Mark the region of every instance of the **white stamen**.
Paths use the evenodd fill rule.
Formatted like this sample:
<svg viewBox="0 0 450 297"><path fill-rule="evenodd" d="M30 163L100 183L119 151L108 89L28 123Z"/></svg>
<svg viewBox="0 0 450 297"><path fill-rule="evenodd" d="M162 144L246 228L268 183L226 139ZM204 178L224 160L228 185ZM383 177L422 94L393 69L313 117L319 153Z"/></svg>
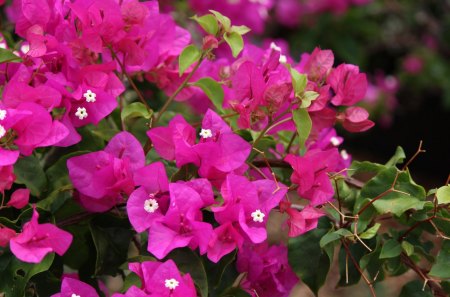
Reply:
<svg viewBox="0 0 450 297"><path fill-rule="evenodd" d="M22 52L22 53L26 54L28 53L30 49L30 45L26 44L22 45L20 49Z"/></svg>
<svg viewBox="0 0 450 297"><path fill-rule="evenodd" d="M340 141L337 137L334 136L330 138L330 141L333 146L339 146L341 142Z"/></svg>
<svg viewBox="0 0 450 297"><path fill-rule="evenodd" d="M201 132L198 134L203 138L210 138L214 135L212 135L212 131L209 129L201 129Z"/></svg>
<svg viewBox="0 0 450 297"><path fill-rule="evenodd" d="M172 278L173 279L166 279L165 282L165 287L171 289L169 290L174 290L179 284L179 283L176 279Z"/></svg>
<svg viewBox="0 0 450 297"><path fill-rule="evenodd" d="M96 100L96 93L92 92L90 89L86 91L83 95L88 103L93 102L97 101Z"/></svg>
<svg viewBox="0 0 450 297"><path fill-rule="evenodd" d="M81 296L74 293L70 296L73 297L81 297Z"/></svg>
<svg viewBox="0 0 450 297"><path fill-rule="evenodd" d="M88 114L86 110L86 108L82 107L78 107L76 112L75 115L76 116L81 120L84 120L82 119L87 118Z"/></svg>
<svg viewBox="0 0 450 297"><path fill-rule="evenodd" d="M144 203L144 209L149 213L154 213L159 207L159 205L155 199L146 199Z"/></svg>
<svg viewBox="0 0 450 297"><path fill-rule="evenodd" d="M5 128L1 125L0 126L0 138L2 138L6 133L6 132Z"/></svg>
<svg viewBox="0 0 450 297"><path fill-rule="evenodd" d="M346 151L347 150L342 150L340 153L342 158L345 160L348 160L350 156L349 155Z"/></svg>
<svg viewBox="0 0 450 297"><path fill-rule="evenodd" d="M270 47L272 49L281 53L282 50L281 47L277 46L274 42L271 42Z"/></svg>
<svg viewBox="0 0 450 297"><path fill-rule="evenodd" d="M280 55L279 60L279 62L285 64L283 63L287 63L287 57L284 55Z"/></svg>
<svg viewBox="0 0 450 297"><path fill-rule="evenodd" d="M258 208L257 210L251 213L251 215L253 219L254 222L258 222L262 223L264 219L265 215L265 214L260 211Z"/></svg>
<svg viewBox="0 0 450 297"><path fill-rule="evenodd" d="M4 120L6 118L7 112L8 111L4 110L0 109L0 120Z"/></svg>

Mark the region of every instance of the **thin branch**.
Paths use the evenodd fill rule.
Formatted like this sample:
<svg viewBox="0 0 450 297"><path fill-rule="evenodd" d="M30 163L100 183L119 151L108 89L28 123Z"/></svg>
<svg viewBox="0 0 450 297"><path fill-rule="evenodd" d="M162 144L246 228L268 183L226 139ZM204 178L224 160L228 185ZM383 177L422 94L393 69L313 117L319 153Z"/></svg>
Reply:
<svg viewBox="0 0 450 297"><path fill-rule="evenodd" d="M373 282L368 279L365 275L363 271L356 260L351 253L347 244L343 238L341 241L346 252L346 253L351 260L354 266L358 271L365 282L369 288L372 296L375 297L376 297L376 294L373 286Z"/></svg>
<svg viewBox="0 0 450 297"><path fill-rule="evenodd" d="M420 153L425 153L426 151L427 150L423 150L422 147L423 141L421 140L419 144L419 146L416 152L415 153L402 168L402 171L404 171L416 158Z"/></svg>

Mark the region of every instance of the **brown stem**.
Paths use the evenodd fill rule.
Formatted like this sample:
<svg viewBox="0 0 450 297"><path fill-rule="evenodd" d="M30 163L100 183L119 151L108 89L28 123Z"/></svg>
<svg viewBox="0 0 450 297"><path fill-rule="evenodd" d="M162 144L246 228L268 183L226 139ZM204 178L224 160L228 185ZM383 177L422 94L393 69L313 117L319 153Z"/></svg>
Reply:
<svg viewBox="0 0 450 297"><path fill-rule="evenodd" d="M416 152L415 153L402 168L402 171L404 171L415 159L420 153L425 153L426 151L427 150L423 150L422 147L423 141L421 140L419 144L419 146Z"/></svg>
<svg viewBox="0 0 450 297"><path fill-rule="evenodd" d="M376 297L376 294L373 285L372 281L369 280L365 275L363 271L356 260L351 253L347 244L343 238L341 241L346 252L346 253L351 260L354 266L358 271L365 282L369 288L372 296L375 297Z"/></svg>

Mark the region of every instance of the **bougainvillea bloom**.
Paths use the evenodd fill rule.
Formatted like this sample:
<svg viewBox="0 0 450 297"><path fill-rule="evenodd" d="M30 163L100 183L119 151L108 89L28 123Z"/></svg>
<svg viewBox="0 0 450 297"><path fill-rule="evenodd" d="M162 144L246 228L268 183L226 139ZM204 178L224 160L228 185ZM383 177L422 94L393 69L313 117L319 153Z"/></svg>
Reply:
<svg viewBox="0 0 450 297"><path fill-rule="evenodd" d="M65 277L62 282L61 287L61 292L53 295L50 297L97 297L99 296L94 288L87 284L74 278L69 277Z"/></svg>
<svg viewBox="0 0 450 297"><path fill-rule="evenodd" d="M253 297L283 297L288 296L292 289L299 280L288 264L288 252L286 247L281 245L273 245L269 247L267 243L263 243L258 245L246 245L238 251L237 270L241 273L247 273L242 283L242 287Z"/></svg>
<svg viewBox="0 0 450 297"><path fill-rule="evenodd" d="M17 189L16 192L15 190L11 196L11 200L6 204L9 206L16 207L14 208L20 209L24 207L28 204L30 194L30 190L28 189Z"/></svg>
<svg viewBox="0 0 450 297"><path fill-rule="evenodd" d="M31 220L24 225L22 232L10 240L10 249L17 258L25 262L38 263L50 252L56 252L57 254L62 256L68 249L72 241L73 236L69 233L49 223L39 224L38 221L39 215L35 208Z"/></svg>
<svg viewBox="0 0 450 297"><path fill-rule="evenodd" d="M157 262L149 261L141 263L130 263L129 266L130 270L136 273L140 277L142 284L141 290L133 285L125 294L114 294L113 297L118 297L122 296L133 297L155 296L162 297L196 297L197 293L192 279L189 274L181 275L175 264L172 260L168 260L165 262Z"/></svg>

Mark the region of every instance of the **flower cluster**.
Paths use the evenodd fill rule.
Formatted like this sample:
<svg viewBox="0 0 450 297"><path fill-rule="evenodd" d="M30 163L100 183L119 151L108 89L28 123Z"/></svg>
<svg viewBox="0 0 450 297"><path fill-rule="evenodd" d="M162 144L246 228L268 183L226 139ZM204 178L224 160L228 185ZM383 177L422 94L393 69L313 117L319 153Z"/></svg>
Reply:
<svg viewBox="0 0 450 297"><path fill-rule="evenodd" d="M268 244L267 222L275 210L284 213L289 236L295 237L315 228L323 212L319 208L335 197L330 175L344 173L352 159L346 151L338 149L343 140L333 128L338 122L349 132L361 132L373 127L366 110L355 105L364 98L367 88L366 76L355 65L343 64L334 67L334 56L330 50L315 49L311 54L303 54L297 64L285 44L271 42L259 47L248 43L239 47L245 27L230 27L229 19L219 14L209 15L211 28L194 60L183 72L180 63L191 40L190 33L177 25L169 14L160 13L157 1L115 0L36 1L14 0L8 11L9 18L16 23L16 32L23 40L17 58L21 62L1 64L0 78L3 88L0 111L0 193L12 192L5 207L25 208L32 197L28 189L12 188L15 180L14 166L19 158L39 154L49 147L70 147L82 141L81 131L108 121L123 130L108 138L106 146L72 154L59 163L65 164L72 197L89 213L119 213L127 217L133 229L137 247L146 240L148 254L165 261L130 263L129 269L139 276L142 286L131 286L125 293L113 296L198 296L191 275L180 273L174 262L168 258L176 248L190 248L211 263L217 263L237 250L237 271L245 275L241 287L254 296L287 296L298 279L288 265L286 246ZM50 251L62 255L68 250L74 235L50 223L38 224L38 207L33 205L33 216L18 235L12 228L0 225L0 247L8 247L19 260L38 264ZM208 9L224 10L232 19L261 32L273 1L189 1L199 12ZM137 78L152 83L172 100L188 100L202 122L194 126L180 114L172 117L165 126L159 121L167 105L155 116L133 81ZM120 98L129 86L137 92L149 115L148 128L139 137L112 113L119 108L123 115L125 101ZM65 277L58 296L98 296L94 288L78 280ZM224 97L213 104L208 100L212 92L194 83L207 76ZM268 156L289 170L286 178L282 181L271 168ZM259 142L266 138L278 143L262 151ZM251 19L242 14L243 9L257 11ZM224 41L230 45L235 59L221 46ZM303 204L294 206L295 189ZM96 220L89 221L91 233Z"/></svg>

